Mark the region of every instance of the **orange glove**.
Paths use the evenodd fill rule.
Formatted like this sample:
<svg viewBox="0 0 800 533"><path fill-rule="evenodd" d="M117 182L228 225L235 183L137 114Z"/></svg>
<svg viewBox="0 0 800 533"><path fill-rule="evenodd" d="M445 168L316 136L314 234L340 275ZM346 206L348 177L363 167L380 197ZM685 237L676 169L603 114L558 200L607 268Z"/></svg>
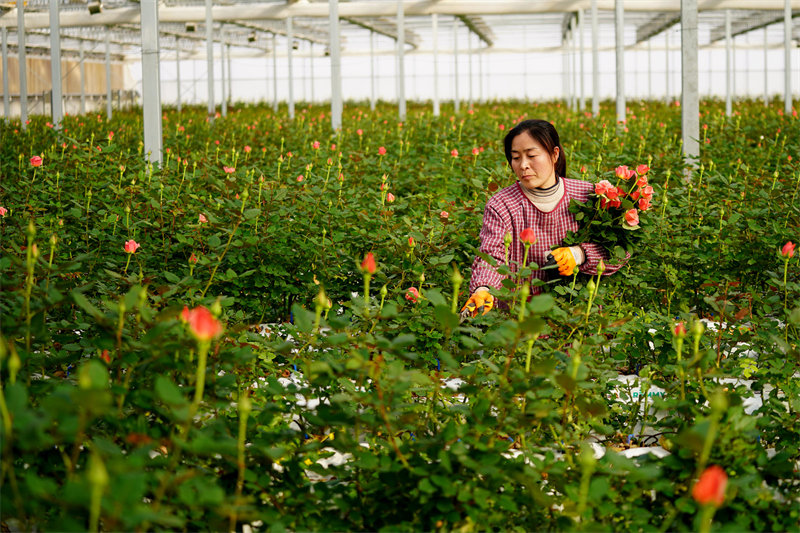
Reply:
<svg viewBox="0 0 800 533"><path fill-rule="evenodd" d="M494 307L494 298L486 289L479 289L474 293L472 294L462 309L461 312L462 317L467 316L473 317L477 316L481 311L484 316Z"/></svg>
<svg viewBox="0 0 800 533"><path fill-rule="evenodd" d="M572 275L577 265L577 261L569 247L561 247L551 251L552 255L559 267L559 274L563 276L568 276Z"/></svg>

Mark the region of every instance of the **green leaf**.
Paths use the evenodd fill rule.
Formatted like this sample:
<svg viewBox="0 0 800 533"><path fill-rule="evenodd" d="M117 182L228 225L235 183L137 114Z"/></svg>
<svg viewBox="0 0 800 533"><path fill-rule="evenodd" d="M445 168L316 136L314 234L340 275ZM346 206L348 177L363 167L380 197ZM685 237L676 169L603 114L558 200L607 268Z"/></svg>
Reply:
<svg viewBox="0 0 800 533"><path fill-rule="evenodd" d="M163 375L156 376L155 390L159 398L165 403L172 406L180 406L187 405L188 402L174 382Z"/></svg>
<svg viewBox="0 0 800 533"><path fill-rule="evenodd" d="M443 305L437 305L434 309L434 315L441 326L445 328L452 329L458 326L459 320L459 316L451 311L450 307Z"/></svg>
<svg viewBox="0 0 800 533"><path fill-rule="evenodd" d="M91 303L88 300L82 293L76 289L70 292L71 297L75 303L77 305L96 319L99 319L103 317L103 314Z"/></svg>

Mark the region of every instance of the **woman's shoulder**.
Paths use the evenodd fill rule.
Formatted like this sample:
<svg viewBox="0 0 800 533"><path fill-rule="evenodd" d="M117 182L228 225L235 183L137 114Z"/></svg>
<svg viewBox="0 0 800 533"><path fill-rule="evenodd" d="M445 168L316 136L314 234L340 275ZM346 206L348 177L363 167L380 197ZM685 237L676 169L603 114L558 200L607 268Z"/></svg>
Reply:
<svg viewBox="0 0 800 533"><path fill-rule="evenodd" d="M572 197L581 197L584 202L588 195L588 194L594 190L594 185L590 182L578 179L568 178L562 178L565 186L565 191Z"/></svg>

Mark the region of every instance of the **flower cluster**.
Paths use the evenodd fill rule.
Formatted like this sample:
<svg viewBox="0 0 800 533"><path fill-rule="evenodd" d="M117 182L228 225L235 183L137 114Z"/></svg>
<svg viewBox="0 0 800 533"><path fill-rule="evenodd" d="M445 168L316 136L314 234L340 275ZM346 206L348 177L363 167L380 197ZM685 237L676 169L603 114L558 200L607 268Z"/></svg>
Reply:
<svg viewBox="0 0 800 533"><path fill-rule="evenodd" d="M633 250L635 241L640 237L640 232L634 231L640 229L641 219L640 215L652 208L654 189L648 182L649 165L641 164L634 169L624 165L617 167L614 172L617 179L614 185L607 178L595 183L593 192L586 203L573 201L570 208L580 226L579 230L568 234L565 244L570 245L588 242L600 244L613 254L616 248L629 252Z"/></svg>

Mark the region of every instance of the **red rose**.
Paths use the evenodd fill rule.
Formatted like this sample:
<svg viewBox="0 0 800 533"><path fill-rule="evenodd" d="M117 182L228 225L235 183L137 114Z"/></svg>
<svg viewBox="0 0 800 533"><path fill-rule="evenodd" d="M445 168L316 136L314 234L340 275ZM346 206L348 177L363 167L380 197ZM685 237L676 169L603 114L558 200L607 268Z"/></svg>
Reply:
<svg viewBox="0 0 800 533"><path fill-rule="evenodd" d="M372 252L368 252L363 260L361 265L361 269L371 275L376 272L376 265L374 257Z"/></svg>
<svg viewBox="0 0 800 533"><path fill-rule="evenodd" d="M531 228L524 228L520 234L520 239L523 243L527 243L531 245L536 243L537 239L533 229Z"/></svg>
<svg viewBox="0 0 800 533"><path fill-rule="evenodd" d="M219 336L223 330L222 325L212 314L207 308L200 306L187 312L184 311L183 315L189 325L190 330L197 339L203 341L209 341Z"/></svg>
<svg viewBox="0 0 800 533"><path fill-rule="evenodd" d="M720 466L712 465L702 473L692 489L692 496L696 501L702 505L709 504L719 507L723 503L728 476Z"/></svg>
<svg viewBox="0 0 800 533"><path fill-rule="evenodd" d="M788 258L790 258L794 256L795 252L795 245L791 241L787 241L785 245L783 246L781 251L782 255Z"/></svg>

